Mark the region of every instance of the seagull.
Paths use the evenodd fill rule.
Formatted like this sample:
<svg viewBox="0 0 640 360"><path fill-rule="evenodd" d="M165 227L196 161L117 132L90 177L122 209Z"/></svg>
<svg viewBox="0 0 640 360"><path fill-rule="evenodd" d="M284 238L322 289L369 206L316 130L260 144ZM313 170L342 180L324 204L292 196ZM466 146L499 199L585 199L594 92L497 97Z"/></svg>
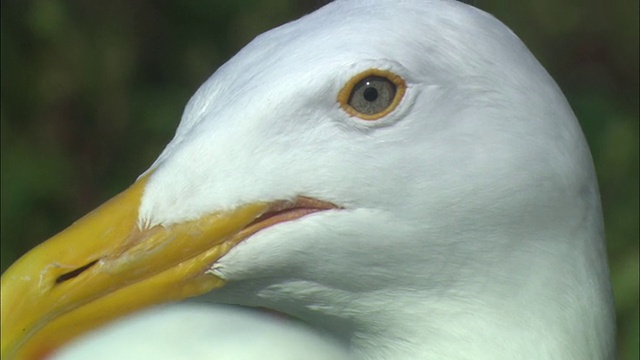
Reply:
<svg viewBox="0 0 640 360"><path fill-rule="evenodd" d="M336 351L342 346L351 359L614 359L615 327L600 200L592 158L578 122L561 90L517 36L494 17L466 4L445 0L337 0L306 16L258 36L218 70L198 90L187 105L175 135L160 156L132 186L17 260L2 276L2 357L9 359L45 358L76 338L115 319L158 305L196 299L203 304L228 304L248 308L264 308L302 321L300 326L288 319L282 334L299 332L301 341ZM113 331L143 338L149 327L171 326L171 319L185 319L181 326L189 326L189 316L207 310L200 307L181 310L171 307L121 324ZM191 338L214 341L236 322L221 316L215 332L196 324L184 334L205 333ZM266 315L233 312L239 325ZM187 353L195 341L176 341L173 345ZM258 319L255 328L273 326Z"/></svg>

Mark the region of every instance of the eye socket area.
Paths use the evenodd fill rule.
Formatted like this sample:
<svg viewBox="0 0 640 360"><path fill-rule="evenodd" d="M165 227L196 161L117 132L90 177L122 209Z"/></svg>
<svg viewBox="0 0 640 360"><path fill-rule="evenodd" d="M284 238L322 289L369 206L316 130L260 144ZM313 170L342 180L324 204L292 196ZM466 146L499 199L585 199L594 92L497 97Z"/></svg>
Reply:
<svg viewBox="0 0 640 360"><path fill-rule="evenodd" d="M406 82L399 76L389 71L376 69L369 69L352 77L341 90L338 95L338 101L343 109L351 115L370 121L379 119L385 116L395 109L403 97L406 90Z"/></svg>

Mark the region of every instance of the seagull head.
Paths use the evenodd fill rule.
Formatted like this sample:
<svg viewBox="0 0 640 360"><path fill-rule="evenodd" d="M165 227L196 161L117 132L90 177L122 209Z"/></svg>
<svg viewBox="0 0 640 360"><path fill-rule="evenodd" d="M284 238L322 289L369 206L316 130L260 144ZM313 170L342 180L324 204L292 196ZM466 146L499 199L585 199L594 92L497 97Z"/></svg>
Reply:
<svg viewBox="0 0 640 360"><path fill-rule="evenodd" d="M580 359L609 353L613 341L611 301L598 190L591 157L578 123L560 89L534 57L509 29L487 13L454 1L341 1L257 37L209 78L189 101L175 136L153 165L128 189L20 259L2 276L2 352L11 357L35 357L47 354L74 337L111 319L151 305L198 296L200 300L264 307L298 317L344 341L360 358L392 358L412 354L479 359L517 353Z"/></svg>

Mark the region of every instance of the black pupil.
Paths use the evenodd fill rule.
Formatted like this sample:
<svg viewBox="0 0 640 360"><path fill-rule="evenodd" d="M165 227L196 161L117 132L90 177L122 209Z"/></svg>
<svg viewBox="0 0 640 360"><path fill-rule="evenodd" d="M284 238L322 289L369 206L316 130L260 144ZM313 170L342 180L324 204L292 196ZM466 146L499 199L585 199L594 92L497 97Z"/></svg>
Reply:
<svg viewBox="0 0 640 360"><path fill-rule="evenodd" d="M365 100L371 102L375 101L378 97L378 91L373 87L369 87L364 90L363 95Z"/></svg>

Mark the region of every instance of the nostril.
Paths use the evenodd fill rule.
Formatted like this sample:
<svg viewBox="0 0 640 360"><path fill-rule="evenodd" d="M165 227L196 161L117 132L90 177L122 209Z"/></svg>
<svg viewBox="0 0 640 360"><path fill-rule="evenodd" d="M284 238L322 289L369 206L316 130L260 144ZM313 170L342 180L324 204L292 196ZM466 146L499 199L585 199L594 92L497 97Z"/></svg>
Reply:
<svg viewBox="0 0 640 360"><path fill-rule="evenodd" d="M63 274L58 277L54 283L59 284L66 281L74 278L81 274L83 272L87 270L97 263L98 259L93 261L81 267L75 269L69 272Z"/></svg>

